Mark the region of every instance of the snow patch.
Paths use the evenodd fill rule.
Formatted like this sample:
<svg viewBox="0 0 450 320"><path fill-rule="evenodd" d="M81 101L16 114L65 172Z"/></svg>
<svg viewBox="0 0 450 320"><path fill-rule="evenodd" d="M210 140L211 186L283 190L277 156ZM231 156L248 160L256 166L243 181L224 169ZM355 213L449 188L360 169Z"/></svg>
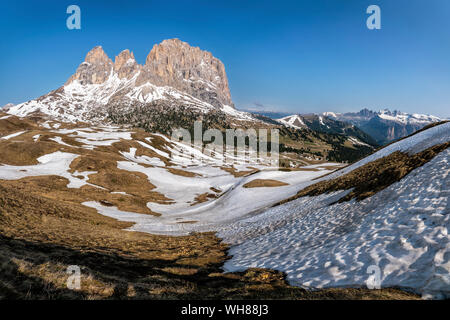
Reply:
<svg viewBox="0 0 450 320"><path fill-rule="evenodd" d="M12 138L20 135L26 132L27 131L19 131L21 132L17 132L6 136L1 137L0 140L8 140Z"/></svg>

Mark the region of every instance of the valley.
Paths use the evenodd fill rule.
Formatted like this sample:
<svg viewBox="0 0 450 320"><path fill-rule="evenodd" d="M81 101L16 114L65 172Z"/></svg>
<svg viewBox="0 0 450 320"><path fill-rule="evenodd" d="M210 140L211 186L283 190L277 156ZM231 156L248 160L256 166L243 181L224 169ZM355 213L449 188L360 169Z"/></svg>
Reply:
<svg viewBox="0 0 450 320"><path fill-rule="evenodd" d="M276 119L239 110L233 104L223 63L211 54L178 39L170 39L154 45L143 64L138 64L131 51L125 49L112 61L100 46L94 47L64 85L36 99L0 108L0 299L382 299L444 299L450 297L450 252L448 195L450 123L437 117L386 111L375 112L365 109L358 113L295 114ZM231 148L209 149L212 143L239 129L246 132L241 149ZM67 268L74 265L81 268L81 290L67 288ZM182 130L188 138L176 141L172 136L175 130ZM369 270L378 270L379 279L374 283ZM251 132L269 132L268 137L254 136ZM199 136L200 142L190 139Z"/></svg>
<svg viewBox="0 0 450 320"><path fill-rule="evenodd" d="M11 272L20 273L45 282L48 289L41 292L41 284L30 279L25 282L34 285L36 297L104 298L111 297L158 298L183 297L183 294L216 297L269 297L305 299L348 298L352 299L415 298L412 292L439 297L446 295L445 274L438 273L448 263L442 259L436 270L430 263L437 263L449 242L441 231L448 221L447 199L429 193L438 191L431 184L445 185L448 173L448 151L445 147L405 178L399 178L401 185L387 185L366 200L335 203L349 193L344 185L326 194L298 194L324 182L339 178L384 159L395 152L417 153L450 140L448 122L438 125L389 146L350 166L334 163L311 164L288 170L237 161L228 168L211 160L186 158L183 150L191 146L174 142L160 134L150 134L141 129L66 123L36 117L31 119L2 114L0 120L2 131L0 167L2 262L10 271L3 272L1 291L4 297L22 297L22 285L11 282ZM404 252L412 260L372 260L383 267L383 290L362 289L366 281L365 271L376 248L394 251L377 251L381 258ZM72 292L65 289L64 265L82 264L82 292ZM382 233L373 227L381 225L371 219L404 219L386 224ZM91 259L111 264L107 274L93 265ZM422 224L429 210L435 229ZM355 249L361 253L351 261L343 258ZM371 245L389 239L391 246ZM132 269L126 272L118 265L119 261ZM381 200L394 195L403 200ZM421 247L431 246L424 257ZM409 240L402 240L407 226ZM217 292L207 288L212 286L222 288ZM161 287L160 280L171 284ZM310 288L323 288L318 291L309 291ZM398 286L408 291L397 291Z"/></svg>

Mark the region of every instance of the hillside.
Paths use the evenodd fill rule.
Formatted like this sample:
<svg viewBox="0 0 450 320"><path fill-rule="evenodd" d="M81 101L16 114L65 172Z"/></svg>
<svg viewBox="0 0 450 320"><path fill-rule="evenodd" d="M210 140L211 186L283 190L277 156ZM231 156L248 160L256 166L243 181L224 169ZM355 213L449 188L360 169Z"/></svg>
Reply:
<svg viewBox="0 0 450 320"><path fill-rule="evenodd" d="M448 271L448 260L439 258L447 256L449 239L445 231L449 226L446 190L448 170L449 122L434 126L381 149L360 161L339 170L341 164L325 163L284 170L257 163L248 164L237 158L233 165L223 166L213 158L202 156L193 159L187 155L191 147L139 129L64 123L38 118L20 118L3 114L0 118L0 145L4 150L0 158L0 219L2 274L0 292L3 297L62 298L109 298L258 297L279 297L304 299L327 298L416 298L416 295L393 289L400 288L428 297L448 297L445 275ZM82 265L83 291L75 292L65 289L66 267L72 264ZM364 290L367 278L366 268L372 265L381 268L381 290ZM221 274L221 265L233 273ZM301 288L320 288L320 291L306 291ZM228 248L232 258L227 259Z"/></svg>
<svg viewBox="0 0 450 320"><path fill-rule="evenodd" d="M448 298L450 294L448 274L450 269L448 257L450 250L449 243L450 213L448 205L450 126L448 122L429 128L384 148L358 162L316 180L310 185L300 188L296 195L285 200L258 216L245 219L219 230L219 235L234 246L230 252L234 258L225 264L225 271L243 270L248 267L275 268L286 272L289 283L307 288L348 287L358 287L366 285L368 267L374 266L380 270L380 282L382 287L391 286L411 290L429 298Z"/></svg>
<svg viewBox="0 0 450 320"><path fill-rule="evenodd" d="M69 124L38 117L17 118L13 115L0 114L0 145L3 151L0 156L0 267L0 298L15 299L118 299L217 298L360 299L414 299L418 296L393 289L373 290L361 289L330 289L311 292L288 285L283 273L272 270L252 268L244 272L223 274L221 268L226 260L228 247L211 232L189 233L192 227L210 228L218 223L236 219L255 210L261 210L289 195L295 195L299 186L340 166L332 163L310 169L283 171L258 164L217 167L212 159L191 160L182 153L190 146L174 144L161 135L148 133L143 130L106 126L94 126L81 123ZM66 270L69 265L80 265L82 274L80 291L69 290L66 286L67 275ZM127 221L136 219L149 226L146 219L152 219L153 234L125 231L140 228L141 224ZM178 237L162 235L170 230L174 234L186 234ZM250 198L254 200L243 205L242 200Z"/></svg>
<svg viewBox="0 0 450 320"><path fill-rule="evenodd" d="M100 45L88 52L84 60L64 85L38 98L16 105L9 105L3 110L20 118L37 116L70 124L84 122L94 125L120 125L141 128L151 133L160 133L170 136L174 129L184 128L193 133L194 121L203 121L203 129L219 129L225 136L225 130L237 128L248 129L282 129L280 133L280 151L282 155L281 166L286 167L296 167L315 161L353 162L372 152L377 144L363 132L354 127L332 120L325 120L328 125L322 126L312 119L307 131L256 115L235 109L232 100L224 65L208 51L204 51L178 39L170 39L153 46L143 65L137 63L133 53L126 49L111 60Z"/></svg>

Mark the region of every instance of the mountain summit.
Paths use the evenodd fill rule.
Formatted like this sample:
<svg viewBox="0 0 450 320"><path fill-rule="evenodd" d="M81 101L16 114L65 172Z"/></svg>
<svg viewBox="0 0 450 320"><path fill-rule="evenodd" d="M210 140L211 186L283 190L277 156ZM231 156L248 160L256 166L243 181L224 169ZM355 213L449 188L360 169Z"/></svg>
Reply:
<svg viewBox="0 0 450 320"><path fill-rule="evenodd" d="M116 110L119 106L122 111L129 111L134 108L149 107L177 108L181 106L203 112L221 110L229 114L237 114L232 101L225 69L223 63L209 52L200 49L178 39L170 39L153 46L147 57L144 65L138 64L132 52L125 50L115 57L114 62L110 59L101 46L97 46L87 53L85 60L81 63L75 72L62 87L38 98L10 108L9 112L21 116L37 112L49 115L58 119L68 121L103 119L112 110Z"/></svg>
<svg viewBox="0 0 450 320"><path fill-rule="evenodd" d="M224 105L232 106L231 95L229 90L227 77L223 63L209 52L203 51L199 48L190 46L189 44L178 39L170 39L154 46L148 55L144 66L137 80L137 85L149 82L159 86L170 86L174 88L190 94L217 107Z"/></svg>
<svg viewBox="0 0 450 320"><path fill-rule="evenodd" d="M106 54L101 46L97 46L90 51L86 56L85 60L78 68L76 72L65 84L68 85L76 81L78 81L82 85L101 84L108 80L109 77L111 76L113 64L110 58Z"/></svg>

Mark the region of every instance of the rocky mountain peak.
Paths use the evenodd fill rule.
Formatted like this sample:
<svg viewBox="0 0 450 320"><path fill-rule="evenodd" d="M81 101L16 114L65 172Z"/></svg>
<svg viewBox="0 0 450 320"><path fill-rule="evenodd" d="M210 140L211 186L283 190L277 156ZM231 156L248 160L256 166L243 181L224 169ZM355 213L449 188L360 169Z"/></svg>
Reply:
<svg viewBox="0 0 450 320"><path fill-rule="evenodd" d="M227 115L245 121L254 119L252 116L234 109L223 63L209 52L200 49L178 39L168 39L154 46L150 52L144 65L138 64L131 50L123 50L112 61L100 45L87 52L85 59L63 86L37 98L9 108L9 113L24 116L35 112L39 112L64 121L102 121L108 117L113 117L117 120L119 116L128 117L126 121L131 121L129 115L138 109L152 109L160 112L169 110L175 114L180 110L188 110L194 114L199 112L203 114L220 111L221 116Z"/></svg>
<svg viewBox="0 0 450 320"><path fill-rule="evenodd" d="M75 74L67 81L66 86L77 79L81 85L98 84L104 83L113 73L120 79L130 79L138 73L139 75L133 84L136 88L148 83L161 87L171 87L218 108L222 108L225 104L234 108L231 97L224 65L221 61L213 56L210 52L202 50L178 39L167 39L158 44L154 45L147 57L145 65L139 65L136 61L133 53L126 49L116 56L114 62L108 57L100 45L88 52L84 61L78 68Z"/></svg>
<svg viewBox="0 0 450 320"><path fill-rule="evenodd" d="M85 60L78 68L76 72L66 83L66 85L71 83L75 80L78 80L82 85L91 84L100 84L106 81L111 74L113 65L112 61L106 54L101 46L97 46L87 53Z"/></svg>
<svg viewBox="0 0 450 320"><path fill-rule="evenodd" d="M233 106L224 65L220 60L214 57L210 52L204 51L197 47L192 47L189 44L178 39L169 39L161 42L160 44L154 45L147 58L141 74L137 81L138 84L149 82L161 86L170 86L187 93L203 101L205 101L217 107L224 105L228 105Z"/></svg>
<svg viewBox="0 0 450 320"><path fill-rule="evenodd" d="M366 117L371 117L375 116L375 112L373 112L373 111L366 108L365 108L361 110L357 113L361 116Z"/></svg>
<svg viewBox="0 0 450 320"><path fill-rule="evenodd" d="M93 64L107 64L113 61L107 56L102 47L103 46L97 46L87 53L85 60L85 62Z"/></svg>
<svg viewBox="0 0 450 320"><path fill-rule="evenodd" d="M120 79L126 78L129 79L139 71L141 67L136 61L133 53L126 49L121 52L120 54L115 57L114 66L114 70L117 74Z"/></svg>

